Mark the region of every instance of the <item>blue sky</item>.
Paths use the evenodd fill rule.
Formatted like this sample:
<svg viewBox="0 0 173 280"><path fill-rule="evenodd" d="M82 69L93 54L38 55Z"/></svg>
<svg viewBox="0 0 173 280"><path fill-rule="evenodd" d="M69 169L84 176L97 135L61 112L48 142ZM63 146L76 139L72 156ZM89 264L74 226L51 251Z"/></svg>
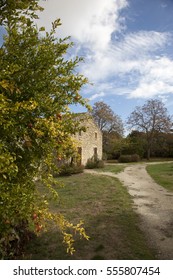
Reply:
<svg viewBox="0 0 173 280"><path fill-rule="evenodd" d="M71 55L82 55L86 62L79 66L79 71L89 78L89 81L94 84L90 85L82 89L81 93L84 97L88 98L91 105L98 101L103 101L109 105L124 121L137 105L142 105L147 99L154 98L159 98L164 102L170 114L173 114L173 26L173 0L72 0L48 0L43 2L45 9L41 16L40 24L45 25L49 28L51 21L56 18L61 18L62 25L59 30L58 36L70 36L75 45L71 51ZM84 108L73 108L79 111Z"/></svg>
<svg viewBox="0 0 173 280"><path fill-rule="evenodd" d="M173 0L46 0L44 1L40 0L40 4L46 9L40 15L39 25L45 26L47 30L50 30L51 22L57 18L61 19L62 25L58 30L57 36L63 37L71 35L71 40L76 44L69 52L69 58L76 55L84 57L85 63L80 64L78 71L86 76L93 85L85 86L81 91L82 96L88 99L91 105L98 101L103 101L109 105L124 121L137 105L142 105L147 99L154 98L159 98L164 102L170 114L173 114ZM85 109L73 107L77 111L82 111Z"/></svg>

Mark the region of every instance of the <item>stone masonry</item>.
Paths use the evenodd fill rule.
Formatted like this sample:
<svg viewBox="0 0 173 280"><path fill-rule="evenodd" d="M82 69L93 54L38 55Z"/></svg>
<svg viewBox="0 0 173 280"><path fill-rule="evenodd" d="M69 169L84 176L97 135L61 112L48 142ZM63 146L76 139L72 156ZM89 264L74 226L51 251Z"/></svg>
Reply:
<svg viewBox="0 0 173 280"><path fill-rule="evenodd" d="M102 159L102 133L99 128L95 123L92 117L87 117L81 120L81 127L85 127L86 131L81 131L77 133L74 135L73 136L78 147L78 152L80 156L80 163L84 165L86 164L88 159L90 159L94 157L97 157L98 159Z"/></svg>

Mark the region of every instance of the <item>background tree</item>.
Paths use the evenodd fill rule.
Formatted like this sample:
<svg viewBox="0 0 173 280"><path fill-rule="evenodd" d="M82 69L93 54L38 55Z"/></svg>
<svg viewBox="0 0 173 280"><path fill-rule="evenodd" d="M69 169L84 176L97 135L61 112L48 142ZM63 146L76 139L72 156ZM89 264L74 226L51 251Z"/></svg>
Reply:
<svg viewBox="0 0 173 280"><path fill-rule="evenodd" d="M171 118L172 117L168 115L167 109L163 103L162 101L155 99L151 99L146 102L143 106L137 106L135 109L131 114L128 119L128 123L129 127L137 130L140 132L144 132L146 136L147 146L147 159L150 159L150 156L153 142L160 132L169 132L171 128L172 123Z"/></svg>
<svg viewBox="0 0 173 280"><path fill-rule="evenodd" d="M103 134L103 150L105 157L105 159L117 159L120 155L120 151L121 150L117 149L117 145L119 148L119 143L121 143L123 138L117 133L113 131L109 133L106 131L104 131Z"/></svg>
<svg viewBox="0 0 173 280"><path fill-rule="evenodd" d="M127 138L129 145L123 152L127 154L137 154L141 157L140 158L146 157L147 151L147 144L146 137L145 133L137 131L133 131L127 136L126 140Z"/></svg>
<svg viewBox="0 0 173 280"><path fill-rule="evenodd" d="M118 139L122 137L124 131L123 124L122 120L121 119L118 115L114 113L110 106L103 102L96 102L93 107L91 113L93 118L100 129L103 133L103 151L107 156L109 158L113 158L117 156L114 152L114 144Z"/></svg>
<svg viewBox="0 0 173 280"><path fill-rule="evenodd" d="M0 143L0 166L1 170L0 203L0 258L13 258L21 243L23 234L32 231L39 233L42 228L46 227L48 221L53 220L62 232L69 251L73 253L73 239L72 234L68 232L69 228L87 238L85 232L80 223L75 226L70 223L60 214L56 215L50 212L48 203L45 196L40 193L37 185L46 186L55 198L57 195L52 186L58 182L52 176L54 169L54 156L62 157L74 146L69 135L79 129L67 105L79 103L85 106L87 102L79 95L79 90L88 80L74 71L81 59L69 60L65 58L66 51L73 45L66 39L55 38L55 31L61 21L57 20L52 24L52 29L50 33L44 32L44 28L38 30L34 23L35 12L38 8L38 1L20 1L2 0L0 8L2 13L1 22L6 31L3 44L0 48L0 100L1 104L0 121L1 136ZM66 118L61 117L64 113Z"/></svg>
<svg viewBox="0 0 173 280"><path fill-rule="evenodd" d="M110 106L103 102L96 102L93 107L91 112L92 116L102 132L105 131L106 131L109 133L113 131L122 136L123 134L124 129L123 128L123 123L120 117L114 113Z"/></svg>
<svg viewBox="0 0 173 280"><path fill-rule="evenodd" d="M157 137L154 139L152 149L152 156L157 157L173 157L173 134L171 133L158 133Z"/></svg>

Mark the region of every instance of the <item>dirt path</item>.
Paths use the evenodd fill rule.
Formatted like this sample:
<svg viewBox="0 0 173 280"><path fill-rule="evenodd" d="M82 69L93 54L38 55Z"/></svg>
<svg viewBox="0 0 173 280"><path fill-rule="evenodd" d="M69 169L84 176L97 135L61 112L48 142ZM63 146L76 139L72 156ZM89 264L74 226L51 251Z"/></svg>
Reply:
<svg viewBox="0 0 173 280"><path fill-rule="evenodd" d="M154 182L154 181L148 174L146 170L146 164L138 164L136 165L131 165L125 168L123 172L116 174L109 172L104 172L86 171L88 172L103 175L115 177L119 179L127 188L134 201L134 208L141 217L141 228L144 232L149 242L152 247L157 249L158 254L157 259L173 259L173 193L168 191Z"/></svg>

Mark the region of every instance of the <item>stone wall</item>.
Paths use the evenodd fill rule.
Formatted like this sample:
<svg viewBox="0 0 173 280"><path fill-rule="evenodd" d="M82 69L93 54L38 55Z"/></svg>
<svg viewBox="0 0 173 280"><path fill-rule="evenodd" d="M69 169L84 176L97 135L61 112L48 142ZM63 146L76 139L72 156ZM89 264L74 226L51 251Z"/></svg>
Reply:
<svg viewBox="0 0 173 280"><path fill-rule="evenodd" d="M81 164L85 165L86 164L88 159L92 158L97 152L97 157L100 159L102 159L102 133L98 127L94 122L92 118L87 118L89 119L84 120L81 122L81 126L84 126L86 129L85 133L84 131L83 131L76 133L73 137L77 143L77 146L82 149L78 149L81 153Z"/></svg>

